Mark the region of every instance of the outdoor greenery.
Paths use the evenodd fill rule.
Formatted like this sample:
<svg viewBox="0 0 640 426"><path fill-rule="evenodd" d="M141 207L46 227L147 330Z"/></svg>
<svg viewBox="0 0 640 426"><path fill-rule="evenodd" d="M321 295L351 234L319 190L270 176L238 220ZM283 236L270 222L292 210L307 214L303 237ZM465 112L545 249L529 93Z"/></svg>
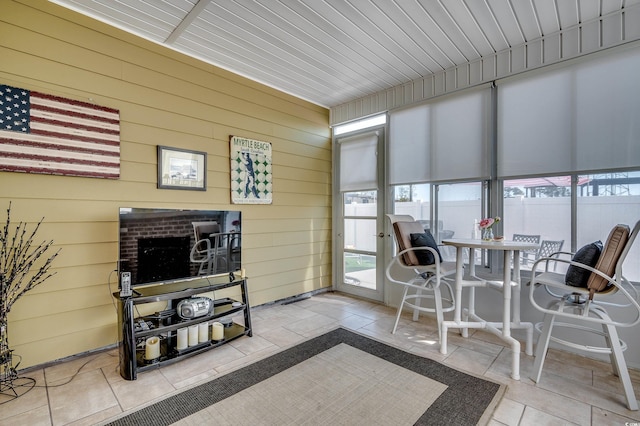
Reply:
<svg viewBox="0 0 640 426"><path fill-rule="evenodd" d="M362 270L375 269L376 265L375 263L376 257L367 255L351 254L353 255L346 255L344 260L345 264L345 268L344 269L346 273L351 272L361 271Z"/></svg>

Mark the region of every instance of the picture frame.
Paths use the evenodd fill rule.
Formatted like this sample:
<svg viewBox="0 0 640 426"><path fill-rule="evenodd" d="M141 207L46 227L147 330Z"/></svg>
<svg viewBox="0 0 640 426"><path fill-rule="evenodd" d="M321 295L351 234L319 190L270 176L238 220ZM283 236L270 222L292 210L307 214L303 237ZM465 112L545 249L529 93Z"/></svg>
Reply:
<svg viewBox="0 0 640 426"><path fill-rule="evenodd" d="M230 136L230 154L231 200L232 204L272 204L273 192L273 177L272 144L268 142L256 140L238 136Z"/></svg>
<svg viewBox="0 0 640 426"><path fill-rule="evenodd" d="M189 190L206 191L206 152L190 150L158 145L157 150L158 169L157 186L160 189L170 189Z"/></svg>

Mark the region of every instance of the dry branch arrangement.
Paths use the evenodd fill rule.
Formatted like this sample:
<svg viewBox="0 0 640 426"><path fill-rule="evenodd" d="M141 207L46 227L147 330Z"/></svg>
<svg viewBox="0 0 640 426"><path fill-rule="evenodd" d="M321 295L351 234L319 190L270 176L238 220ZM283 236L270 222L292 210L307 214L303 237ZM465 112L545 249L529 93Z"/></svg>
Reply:
<svg viewBox="0 0 640 426"><path fill-rule="evenodd" d="M35 236L44 218L41 219L32 231L28 232L26 223L21 222L13 229L10 218L11 208L10 202L5 224L0 235L0 379L7 378L13 368L11 364L11 352L8 343L7 316L15 302L23 295L56 273L48 271L60 249L47 258L43 263L38 261L45 255L52 245L53 241L43 242L39 244L34 243Z"/></svg>

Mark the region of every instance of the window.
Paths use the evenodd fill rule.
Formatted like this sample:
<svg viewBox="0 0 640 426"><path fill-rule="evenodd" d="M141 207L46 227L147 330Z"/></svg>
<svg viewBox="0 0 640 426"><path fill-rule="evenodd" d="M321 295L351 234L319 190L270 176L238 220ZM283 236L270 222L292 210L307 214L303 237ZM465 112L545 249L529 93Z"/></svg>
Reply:
<svg viewBox="0 0 640 426"><path fill-rule="evenodd" d="M474 233L474 223L478 222L482 215L483 195L481 182L462 183L434 185L428 184L400 185L394 186L394 203L393 210L395 214L405 214L410 215L415 219L422 222L425 229L429 229L438 241L450 238L471 238ZM441 251L445 260L455 260L455 249L445 246ZM437 192L437 201L434 206L430 195L433 186Z"/></svg>
<svg viewBox="0 0 640 426"><path fill-rule="evenodd" d="M386 115L382 114L377 116L337 126L334 128L333 133L336 136L347 133L353 132L371 127L382 125L386 123Z"/></svg>
<svg viewBox="0 0 640 426"><path fill-rule="evenodd" d="M503 230L506 239L513 239L514 234L537 236L540 243L544 241L560 241L564 251L571 251L571 176L551 176L509 180L503 182ZM524 253L529 261L522 264L523 269L530 269L538 252Z"/></svg>
<svg viewBox="0 0 640 426"><path fill-rule="evenodd" d="M629 48L606 54L497 82L497 177L503 181L504 226L506 238L515 233L540 235L542 239L564 240L563 251L574 251L595 240L605 240L614 224L625 223L632 227L640 217L640 139L640 125L634 117L640 116L640 90L634 70L640 67L640 48ZM634 247L625 266L625 277L640 282L639 248Z"/></svg>
<svg viewBox="0 0 640 426"><path fill-rule="evenodd" d="M394 186L394 206L393 210L395 214L404 214L409 215L418 220L428 221L431 216L431 210L430 197L431 185L427 184L418 184L416 185L400 185Z"/></svg>
<svg viewBox="0 0 640 426"><path fill-rule="evenodd" d="M500 215L504 219L499 228L508 240L515 234L539 235L541 241L562 241L562 251L573 251L596 239L606 239L611 228L619 222L633 226L640 217L640 125L640 87L634 70L640 68L640 47L630 47L496 81L496 88L480 87L435 99L431 102L389 112L389 183L394 189L393 213L411 215L432 227L436 236L442 238L443 231L452 231L455 237L466 238L474 234L474 221L483 217ZM640 282L640 241L629 255L625 271L628 278ZM484 190L484 181L503 191L502 197Z"/></svg>
<svg viewBox="0 0 640 426"><path fill-rule="evenodd" d="M633 227L640 218L640 171L617 172L605 173L578 176L577 203L577 234L576 249L599 239L604 243L611 229L617 224L626 224ZM636 282L640 282L640 256L640 241L636 241L630 252L628 253L623 272L626 278Z"/></svg>

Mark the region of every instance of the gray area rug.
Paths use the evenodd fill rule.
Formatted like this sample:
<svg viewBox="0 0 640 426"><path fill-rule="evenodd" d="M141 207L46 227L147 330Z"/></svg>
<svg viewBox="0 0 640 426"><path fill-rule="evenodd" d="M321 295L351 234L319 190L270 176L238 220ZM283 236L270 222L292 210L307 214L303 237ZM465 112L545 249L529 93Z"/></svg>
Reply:
<svg viewBox="0 0 640 426"><path fill-rule="evenodd" d="M505 386L461 372L429 359L409 353L353 332L339 328L230 373L189 389L113 421L109 425L169 425L184 419L186 424L200 424L205 417L197 417L204 409L217 420L224 412L241 413L233 424L366 424L469 425L486 424L505 391ZM296 383L305 383L300 388L296 390ZM292 413L284 414L287 405Z"/></svg>

